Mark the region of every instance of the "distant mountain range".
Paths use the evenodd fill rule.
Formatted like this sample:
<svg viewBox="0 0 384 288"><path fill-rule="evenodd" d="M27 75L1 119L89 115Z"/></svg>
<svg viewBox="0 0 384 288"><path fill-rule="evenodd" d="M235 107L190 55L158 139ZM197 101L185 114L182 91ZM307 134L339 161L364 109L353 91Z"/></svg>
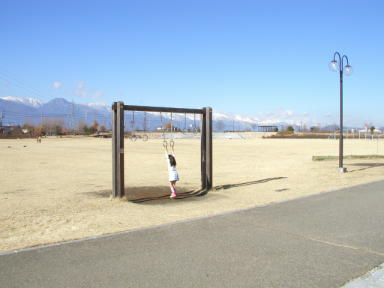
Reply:
<svg viewBox="0 0 384 288"><path fill-rule="evenodd" d="M37 108L41 107L43 104L40 100L32 98L20 98L8 96L0 98L0 99L11 102L24 104L24 105L32 107Z"/></svg>
<svg viewBox="0 0 384 288"><path fill-rule="evenodd" d="M71 102L63 98L55 98L46 103L34 98L20 98L7 96L9 97L0 97L0 121L4 125L22 125L25 123L37 124L46 119L62 119L68 128L76 127L81 120L90 126L95 119L99 124L110 128L112 119L111 106L101 103L84 103L82 104ZM182 130L193 129L193 127L199 127L199 115L188 114L186 115L182 114L158 113L148 113L125 111L125 130L155 130L159 127L172 120L174 126ZM290 125L297 131L300 127L297 123L277 121L266 119L262 120L256 117L251 117L239 115L230 115L213 111L213 127L215 131L242 131L246 130L251 131L258 131L259 126L277 126L280 131L282 127Z"/></svg>
<svg viewBox="0 0 384 288"><path fill-rule="evenodd" d="M102 125L110 126L109 122L111 118L110 108L108 106L99 104L78 104L70 102L62 98L57 98L45 103L33 98L0 97L0 120L2 120L3 125L22 125L26 123L36 124L40 123L42 119L63 119L66 126L75 125L76 122L83 121L89 124L94 120L96 120Z"/></svg>

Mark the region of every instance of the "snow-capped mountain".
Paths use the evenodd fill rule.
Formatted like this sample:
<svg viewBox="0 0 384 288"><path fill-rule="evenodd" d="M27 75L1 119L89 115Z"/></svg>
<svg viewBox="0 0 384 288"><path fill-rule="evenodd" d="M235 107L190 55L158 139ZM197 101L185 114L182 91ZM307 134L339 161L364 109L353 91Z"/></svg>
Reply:
<svg viewBox="0 0 384 288"><path fill-rule="evenodd" d="M63 98L55 98L46 103L42 103L40 100L32 98L2 97L0 99L0 114L2 118L1 121L3 125L22 125L26 123L35 124L40 123L42 119L62 119L67 127L75 127L77 122L81 121L90 124L96 119L100 125L105 125L106 127L110 127L111 117L110 108L107 108L107 105L100 105L78 104L70 102Z"/></svg>
<svg viewBox="0 0 384 288"><path fill-rule="evenodd" d="M38 108L42 106L43 104L40 100L33 98L23 98L8 96L4 96L6 97L0 97L0 99L2 99L6 101L10 101L23 104L34 108Z"/></svg>

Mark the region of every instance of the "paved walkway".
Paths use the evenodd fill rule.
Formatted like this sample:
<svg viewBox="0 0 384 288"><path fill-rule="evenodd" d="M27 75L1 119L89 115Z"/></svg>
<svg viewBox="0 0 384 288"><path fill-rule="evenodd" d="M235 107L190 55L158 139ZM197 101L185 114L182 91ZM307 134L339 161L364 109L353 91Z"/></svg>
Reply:
<svg viewBox="0 0 384 288"><path fill-rule="evenodd" d="M384 262L384 181L272 205L245 210L212 217L146 229L95 239L2 255L0 257L0 287L183 287L340 287L350 280L360 276Z"/></svg>

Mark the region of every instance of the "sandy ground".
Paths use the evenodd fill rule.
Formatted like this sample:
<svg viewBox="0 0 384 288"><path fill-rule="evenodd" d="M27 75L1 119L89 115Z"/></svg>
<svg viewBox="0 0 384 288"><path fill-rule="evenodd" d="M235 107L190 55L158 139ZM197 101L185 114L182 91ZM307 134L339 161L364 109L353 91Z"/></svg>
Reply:
<svg viewBox="0 0 384 288"><path fill-rule="evenodd" d="M214 139L214 185L217 189L202 197L193 197L185 199L153 201L136 204L128 201L110 198L111 188L111 139L77 138L57 138L43 139L41 145L30 139L10 140L0 140L0 251L5 251L149 226L266 204L383 179L384 160L346 160L345 165L350 172L343 174L337 173L338 161L312 162L312 155L338 155L338 140L266 139L255 137L250 139ZM161 140L151 139L147 142L126 140L125 154L126 166L125 177L127 192L136 196L168 192L167 172ZM180 192L198 189L200 185L199 139L177 139L175 148L181 180L178 184ZM348 139L345 143L345 154L384 154L384 141Z"/></svg>

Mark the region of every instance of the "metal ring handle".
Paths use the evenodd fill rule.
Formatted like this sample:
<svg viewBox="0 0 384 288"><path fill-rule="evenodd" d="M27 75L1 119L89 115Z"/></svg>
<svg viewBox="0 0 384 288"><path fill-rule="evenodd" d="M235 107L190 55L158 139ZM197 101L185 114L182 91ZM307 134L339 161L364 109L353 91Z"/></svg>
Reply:
<svg viewBox="0 0 384 288"><path fill-rule="evenodd" d="M172 138L170 141L170 146L173 150L174 145L174 141Z"/></svg>
<svg viewBox="0 0 384 288"><path fill-rule="evenodd" d="M166 140L163 140L163 146L166 150L168 145Z"/></svg>

